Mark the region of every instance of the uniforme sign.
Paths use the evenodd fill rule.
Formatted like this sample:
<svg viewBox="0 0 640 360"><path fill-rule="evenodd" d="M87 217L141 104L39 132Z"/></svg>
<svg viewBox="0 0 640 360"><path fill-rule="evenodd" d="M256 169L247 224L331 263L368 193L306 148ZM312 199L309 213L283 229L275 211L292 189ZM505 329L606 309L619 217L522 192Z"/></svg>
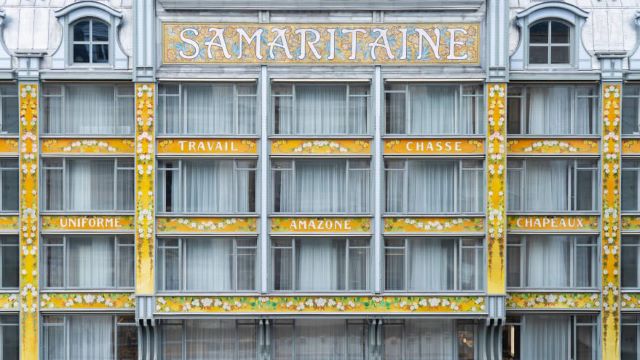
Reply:
<svg viewBox="0 0 640 360"><path fill-rule="evenodd" d="M264 24L224 23L171 23L162 24L163 36L163 64L237 64L241 63L258 64L378 64L401 65L446 64L478 65L480 49L480 23L369 24Z"/></svg>

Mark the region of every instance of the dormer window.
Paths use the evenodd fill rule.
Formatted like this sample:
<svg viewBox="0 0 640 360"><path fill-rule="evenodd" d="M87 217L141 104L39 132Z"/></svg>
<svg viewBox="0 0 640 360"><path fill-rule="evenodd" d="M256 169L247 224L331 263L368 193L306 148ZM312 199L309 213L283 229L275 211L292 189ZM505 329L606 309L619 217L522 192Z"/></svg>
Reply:
<svg viewBox="0 0 640 360"><path fill-rule="evenodd" d="M109 24L94 18L79 20L72 26L73 30L72 49L72 60L74 64L105 64L109 62Z"/></svg>
<svg viewBox="0 0 640 360"><path fill-rule="evenodd" d="M567 24L561 21L553 20L544 20L535 23L529 27L529 64L537 65L540 64L544 65L553 64L571 64L571 27Z"/></svg>

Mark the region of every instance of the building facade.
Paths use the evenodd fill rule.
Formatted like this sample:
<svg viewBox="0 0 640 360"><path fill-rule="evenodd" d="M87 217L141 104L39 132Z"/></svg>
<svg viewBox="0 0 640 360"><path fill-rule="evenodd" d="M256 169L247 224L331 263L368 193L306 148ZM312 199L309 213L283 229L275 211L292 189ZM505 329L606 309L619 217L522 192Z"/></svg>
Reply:
<svg viewBox="0 0 640 360"><path fill-rule="evenodd" d="M640 360L640 0L535 1L531 0L357 0L340 2L332 0L112 0L106 1L6 0L0 8L0 359L108 359L415 360L419 359Z"/></svg>

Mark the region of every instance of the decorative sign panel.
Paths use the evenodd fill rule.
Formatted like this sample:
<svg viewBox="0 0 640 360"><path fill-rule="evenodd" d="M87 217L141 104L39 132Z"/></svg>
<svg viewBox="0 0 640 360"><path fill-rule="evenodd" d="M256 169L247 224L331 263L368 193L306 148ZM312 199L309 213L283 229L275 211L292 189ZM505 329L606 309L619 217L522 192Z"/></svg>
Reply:
<svg viewBox="0 0 640 360"><path fill-rule="evenodd" d="M518 155L522 156L527 155L537 156L544 155L599 155L600 151L599 146L599 140L591 139L564 139L560 140L554 139L534 139L528 138L526 139L510 139L507 143L507 151L509 155Z"/></svg>
<svg viewBox="0 0 640 360"><path fill-rule="evenodd" d="M42 153L49 155L61 155L65 156L86 154L95 155L133 155L134 151L135 143L133 139L108 138L102 139L78 139L62 138L54 139L52 138L42 139Z"/></svg>
<svg viewBox="0 0 640 360"><path fill-rule="evenodd" d="M599 231L599 216L555 215L514 215L508 217L508 230L511 231L553 232L557 231L578 232L595 232Z"/></svg>
<svg viewBox="0 0 640 360"><path fill-rule="evenodd" d="M15 215L17 216L0 216L0 232L11 232L18 231L19 229L19 216Z"/></svg>
<svg viewBox="0 0 640 360"><path fill-rule="evenodd" d="M98 293L93 292L89 293L46 293L41 295L41 307L43 311L48 310L53 310L57 311L64 310L131 310L135 309L135 295L131 293Z"/></svg>
<svg viewBox="0 0 640 360"><path fill-rule="evenodd" d="M9 312L7 311L13 312L18 311L20 307L19 300L19 294L15 293L0 293L0 312Z"/></svg>
<svg viewBox="0 0 640 360"><path fill-rule="evenodd" d="M621 306L621 310L638 312L639 310L640 312L640 293L623 293L622 295Z"/></svg>
<svg viewBox="0 0 640 360"><path fill-rule="evenodd" d="M483 139L384 139L384 155L484 155L485 152Z"/></svg>
<svg viewBox="0 0 640 360"><path fill-rule="evenodd" d="M352 234L365 233L369 234L371 231L371 218L347 218L337 217L333 218L315 217L297 217L295 218L271 218L271 233L299 234Z"/></svg>
<svg viewBox="0 0 640 360"><path fill-rule="evenodd" d="M312 297L308 296L290 297L281 296L273 297L216 297L194 296L165 296L156 298L156 312L161 314L174 313L212 313L245 314L318 314L326 313L337 314L365 314L370 313L383 314L458 313L486 313L485 298L480 296L457 296L407 297L396 296L374 297L367 296L357 297L336 296L324 297Z"/></svg>
<svg viewBox="0 0 640 360"><path fill-rule="evenodd" d="M134 231L134 220L133 216L107 215L44 215L42 218L42 231L79 232L83 232L87 231L94 232L111 232Z"/></svg>
<svg viewBox="0 0 640 360"><path fill-rule="evenodd" d="M640 232L640 216L632 215L622 215L622 220L621 218L622 224L621 224L623 232L624 231L635 232Z"/></svg>
<svg viewBox="0 0 640 360"><path fill-rule="evenodd" d="M506 302L507 309L516 310L584 310L599 311L601 304L601 298L599 293L561 293L557 292L549 293L520 293L512 292L507 295Z"/></svg>
<svg viewBox="0 0 640 360"><path fill-rule="evenodd" d="M622 139L622 154L625 155L640 155L640 139Z"/></svg>
<svg viewBox="0 0 640 360"><path fill-rule="evenodd" d="M452 64L478 65L480 58L480 23L369 24L263 24L241 23L167 23L162 24L163 64L315 64L335 65L340 64L382 64L405 65Z"/></svg>
<svg viewBox="0 0 640 360"><path fill-rule="evenodd" d="M19 146L19 142L18 138L0 138L0 155L10 155L17 156L18 154Z"/></svg>
<svg viewBox="0 0 640 360"><path fill-rule="evenodd" d="M193 139L181 138L179 139L164 139L158 140L157 149L158 155L234 155L238 156L249 155L257 155L257 140L253 139L234 139L230 138L210 139Z"/></svg>
<svg viewBox="0 0 640 360"><path fill-rule="evenodd" d="M271 155L287 155L291 156L300 155L330 155L334 156L355 155L371 155L371 148L369 140L342 139L281 139L277 140L273 140L271 144Z"/></svg>
<svg viewBox="0 0 640 360"><path fill-rule="evenodd" d="M218 217L214 218L208 217L157 217L156 222L157 230L158 234L205 234L209 233L216 234L253 234L257 233L257 224L258 220L255 218L235 217L231 218L224 218Z"/></svg>
<svg viewBox="0 0 640 360"><path fill-rule="evenodd" d="M395 234L444 234L457 233L484 234L485 229L484 224L484 218L465 218L429 217L401 218L389 217L384 219L384 233L392 235Z"/></svg>

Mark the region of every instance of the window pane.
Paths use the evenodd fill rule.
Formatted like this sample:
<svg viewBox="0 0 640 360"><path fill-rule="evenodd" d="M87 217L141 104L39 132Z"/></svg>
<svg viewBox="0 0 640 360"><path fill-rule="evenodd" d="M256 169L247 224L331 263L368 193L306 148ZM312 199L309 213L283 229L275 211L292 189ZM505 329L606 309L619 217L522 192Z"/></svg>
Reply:
<svg viewBox="0 0 640 360"><path fill-rule="evenodd" d="M137 336L137 328L135 324L129 325L119 325L117 328L117 360L137 360L138 358L137 349L138 345Z"/></svg>
<svg viewBox="0 0 640 360"><path fill-rule="evenodd" d="M106 288L114 286L114 238L106 236L94 236L90 238L80 237L67 238L68 256L68 275L70 287L87 288Z"/></svg>
<svg viewBox="0 0 640 360"><path fill-rule="evenodd" d="M576 198L577 198L575 210L592 210L596 209L594 195L595 197L594 187L596 182L595 179L596 175L594 170L578 170L576 173L577 180L576 191Z"/></svg>
<svg viewBox="0 0 640 360"><path fill-rule="evenodd" d="M231 239L227 238L192 238L183 241L186 243L186 289L194 291L217 291L232 290L232 263L233 243Z"/></svg>
<svg viewBox="0 0 640 360"><path fill-rule="evenodd" d="M74 25L73 38L74 41L89 41L90 39L90 20L85 20L87 21L80 21Z"/></svg>
<svg viewBox="0 0 640 360"><path fill-rule="evenodd" d="M0 165L10 167L11 169L5 169L1 171L2 197L1 201L2 207L0 211L18 211L19 187L18 183L19 181L19 174L17 168L17 162L4 162L0 161ZM15 170L13 169L15 165Z"/></svg>
<svg viewBox="0 0 640 360"><path fill-rule="evenodd" d="M64 248L61 246L46 246L45 249L45 258L46 274L45 287L64 287Z"/></svg>
<svg viewBox="0 0 640 360"><path fill-rule="evenodd" d="M385 107L387 123L386 126L386 133L391 134L407 134L406 123L406 105L405 92L400 93L386 93L385 97L386 97Z"/></svg>
<svg viewBox="0 0 640 360"><path fill-rule="evenodd" d="M349 282L347 290L366 290L368 287L368 272L369 274L368 265L369 254L368 243L366 248L349 249Z"/></svg>
<svg viewBox="0 0 640 360"><path fill-rule="evenodd" d="M119 170L117 174L118 178L117 189L117 199L116 210L133 210L134 208L135 192L134 188L135 184L134 171L132 170Z"/></svg>
<svg viewBox="0 0 640 360"><path fill-rule="evenodd" d="M634 324L625 325L623 316L623 323L621 327L621 360L638 360L638 329L637 320L635 317L627 316Z"/></svg>
<svg viewBox="0 0 640 360"><path fill-rule="evenodd" d="M547 64L548 62L548 47L544 46L530 46L529 49L529 63L532 64Z"/></svg>
<svg viewBox="0 0 640 360"><path fill-rule="evenodd" d="M638 123L638 116L639 98L635 96L634 97L628 96L630 97L623 97L622 104L622 134L638 134L640 131ZM625 86L624 90L628 89Z"/></svg>
<svg viewBox="0 0 640 360"><path fill-rule="evenodd" d="M594 327L590 326L576 326L576 360L589 360L593 359L594 349Z"/></svg>
<svg viewBox="0 0 640 360"><path fill-rule="evenodd" d="M235 124L234 111L234 86L231 84L196 84L182 85L183 99L183 107L189 110L183 113L186 118L186 133L191 134L234 134L237 128Z"/></svg>
<svg viewBox="0 0 640 360"><path fill-rule="evenodd" d="M134 246L124 246L120 245L118 248L119 253L118 255L119 259L118 270L119 277L117 286L122 287L134 287L135 267L134 259L135 257L134 250Z"/></svg>
<svg viewBox="0 0 640 360"><path fill-rule="evenodd" d="M164 240L160 240L160 246L158 264L158 276L160 289L165 290L180 290L180 282L182 270L181 271L180 251L178 247L178 241L174 239L168 239Z"/></svg>
<svg viewBox="0 0 640 360"><path fill-rule="evenodd" d="M567 236L528 235L526 239L526 246L527 262L525 271L527 278L527 282L525 286L532 288L565 288L570 286L570 256L572 244L571 238ZM547 271L540 271L540 269L547 269Z"/></svg>
<svg viewBox="0 0 640 360"><path fill-rule="evenodd" d="M410 95L410 118L408 122L409 133L414 134L454 134L459 131L456 127L456 108L459 102L459 87L455 85L409 85Z"/></svg>
<svg viewBox="0 0 640 360"><path fill-rule="evenodd" d="M13 96L3 96L1 100L2 102L2 116L1 120L0 133L17 134L18 132L18 111L19 107L17 93Z"/></svg>
<svg viewBox="0 0 640 360"><path fill-rule="evenodd" d="M74 44L73 47L73 62L78 63L89 63L90 61L90 45L88 44Z"/></svg>
<svg viewBox="0 0 640 360"><path fill-rule="evenodd" d="M532 25L529 29L529 43L539 43L546 44L549 40L548 28L549 26L548 21L543 21Z"/></svg>
<svg viewBox="0 0 640 360"><path fill-rule="evenodd" d="M521 249L519 246L511 246L508 243L507 250L507 286L512 287L518 287L522 286L520 279L521 275L521 261L520 257Z"/></svg>
<svg viewBox="0 0 640 360"><path fill-rule="evenodd" d="M637 238L626 236L622 238L623 243L621 255L621 267L622 287L632 288L636 288L640 285L638 281L638 258L639 260L638 249L640 249Z"/></svg>
<svg viewBox="0 0 640 360"><path fill-rule="evenodd" d="M256 281L255 277L256 271L256 248L239 248L237 258L237 290L256 290ZM255 242L253 244L255 247Z"/></svg>
<svg viewBox="0 0 640 360"><path fill-rule="evenodd" d="M1 237L0 239L2 246L0 247L1 257L1 282L0 286L3 288L18 288L19 260L19 250L17 240L17 238L12 236Z"/></svg>
<svg viewBox="0 0 640 360"><path fill-rule="evenodd" d="M638 210L638 180L638 170L626 168L625 170L625 165L636 165L635 163L623 162L622 174L621 178L622 196L621 200L622 202L622 211L634 211Z"/></svg>
<svg viewBox="0 0 640 360"><path fill-rule="evenodd" d="M109 39L108 34L108 30L109 28L107 24L100 21L94 20L92 20L92 33L93 41L108 41Z"/></svg>
<svg viewBox="0 0 640 360"><path fill-rule="evenodd" d="M44 318L45 325L43 328L44 332L43 337L43 342L44 356L46 360L62 360L66 358L65 354L64 327L61 323L60 325L47 324L47 317Z"/></svg>
<svg viewBox="0 0 640 360"><path fill-rule="evenodd" d="M93 58L92 59L93 63L108 63L109 50L109 46L106 44L93 44L92 47L92 54Z"/></svg>
<svg viewBox="0 0 640 360"><path fill-rule="evenodd" d="M552 47L551 48L551 64L568 64L570 61L570 47L568 46L554 46Z"/></svg>
<svg viewBox="0 0 640 360"><path fill-rule="evenodd" d="M407 252L408 256L408 276L409 290L414 291L439 291L454 290L454 260L455 242L451 239L425 238L421 239L412 239L408 242L409 248Z"/></svg>
<svg viewBox="0 0 640 360"><path fill-rule="evenodd" d="M62 170L54 169L49 170L45 168L45 172L44 176L45 180L45 210L63 210L63 200L64 196L63 187L63 174Z"/></svg>
<svg viewBox="0 0 640 360"><path fill-rule="evenodd" d="M96 354L100 354L106 359L111 359L114 355L114 340L113 317L101 315L76 315L67 317L68 331L68 335L69 339L73 339L69 348L69 359L91 359Z"/></svg>
<svg viewBox="0 0 640 360"><path fill-rule="evenodd" d="M343 239L323 239L309 238L307 239L296 239L296 290L322 291L339 290L344 290L345 286L345 251L346 241ZM317 269L324 269L319 273Z"/></svg>
<svg viewBox="0 0 640 360"><path fill-rule="evenodd" d="M570 36L570 29L568 25L555 21L551 21L551 42L555 44L568 44Z"/></svg>

